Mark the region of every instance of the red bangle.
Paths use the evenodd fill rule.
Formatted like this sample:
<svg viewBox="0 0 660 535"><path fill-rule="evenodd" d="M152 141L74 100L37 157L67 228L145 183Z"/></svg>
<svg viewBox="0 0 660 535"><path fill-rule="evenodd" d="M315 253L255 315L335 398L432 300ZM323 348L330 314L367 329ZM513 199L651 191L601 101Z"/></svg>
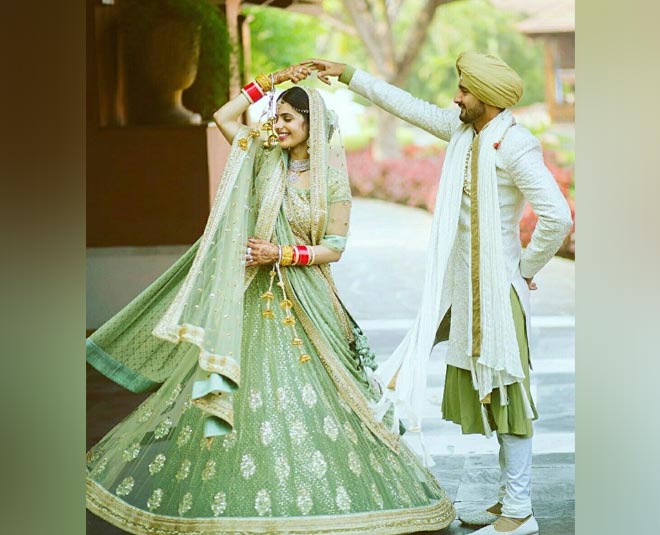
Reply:
<svg viewBox="0 0 660 535"><path fill-rule="evenodd" d="M258 84L254 82L250 82L245 86L241 90L251 103L254 103L261 99L265 94L262 89Z"/></svg>
<svg viewBox="0 0 660 535"><path fill-rule="evenodd" d="M310 261L310 256L309 247L302 245L293 247L297 254L297 258L296 265L308 265Z"/></svg>

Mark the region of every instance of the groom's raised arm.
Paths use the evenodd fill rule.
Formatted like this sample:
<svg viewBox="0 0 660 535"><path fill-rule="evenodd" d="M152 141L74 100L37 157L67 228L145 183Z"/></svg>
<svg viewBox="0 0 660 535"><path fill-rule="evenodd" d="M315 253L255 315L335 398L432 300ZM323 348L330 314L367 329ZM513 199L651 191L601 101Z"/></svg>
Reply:
<svg viewBox="0 0 660 535"><path fill-rule="evenodd" d="M454 131L460 124L459 109L442 108L418 98L405 91L363 71L349 65L316 59L311 59L300 63L317 70L319 79L330 85L329 76L337 77L339 81L345 83L352 90L392 114L408 122L425 130L438 138L448 141Z"/></svg>

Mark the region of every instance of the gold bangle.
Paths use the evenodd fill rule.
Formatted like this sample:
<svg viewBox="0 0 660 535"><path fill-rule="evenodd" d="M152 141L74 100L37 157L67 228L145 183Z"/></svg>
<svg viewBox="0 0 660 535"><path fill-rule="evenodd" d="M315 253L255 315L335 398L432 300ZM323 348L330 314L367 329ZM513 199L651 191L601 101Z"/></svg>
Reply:
<svg viewBox="0 0 660 535"><path fill-rule="evenodd" d="M270 80L269 77L262 73L261 73L256 76L255 80L257 84L261 87L264 92L268 92L272 89L272 85Z"/></svg>
<svg viewBox="0 0 660 535"><path fill-rule="evenodd" d="M313 246L311 246L307 249L309 249L310 257L309 261L307 265L310 266L314 264L315 258L315 251Z"/></svg>
<svg viewBox="0 0 660 535"><path fill-rule="evenodd" d="M292 265L294 252L293 246L287 245L282 246L282 257L280 263L281 266L288 266Z"/></svg>

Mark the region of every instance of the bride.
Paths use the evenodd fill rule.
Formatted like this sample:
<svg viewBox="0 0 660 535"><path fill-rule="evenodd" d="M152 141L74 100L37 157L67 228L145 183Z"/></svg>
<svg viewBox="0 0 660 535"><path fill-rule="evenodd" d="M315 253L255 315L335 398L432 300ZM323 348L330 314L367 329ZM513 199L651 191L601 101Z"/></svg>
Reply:
<svg viewBox="0 0 660 535"><path fill-rule="evenodd" d="M294 86L275 99L274 86L287 80L297 83L310 73L299 64L269 76L260 75L214 114L215 121L232 147L207 225L201 239L168 270L87 340L87 359L98 371L133 392L155 392L88 452L87 508L126 532L145 535L271 533L393 534L442 529L454 519L454 510L443 489L403 442L389 415L378 421L369 408L381 395L370 374L375 365L367 340L338 297L328 264L339 260L346 245L351 202L345 157L336 118L316 90ZM259 129L250 129L238 121L250 104L267 95L276 114Z"/></svg>

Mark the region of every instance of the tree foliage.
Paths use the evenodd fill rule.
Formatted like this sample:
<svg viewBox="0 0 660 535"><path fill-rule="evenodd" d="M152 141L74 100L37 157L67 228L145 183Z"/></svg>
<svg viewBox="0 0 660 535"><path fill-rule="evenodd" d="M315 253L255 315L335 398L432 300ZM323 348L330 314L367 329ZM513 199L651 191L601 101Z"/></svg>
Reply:
<svg viewBox="0 0 660 535"><path fill-rule="evenodd" d="M456 89L458 79L455 67L455 59L461 51L470 50L498 55L520 74L525 84L524 94L519 105L526 105L544 100L544 77L542 45L538 42L534 42L515 28L515 24L522 19L522 15L495 8L488 0L462 0L442 7L437 14L424 47L414 67L406 88L417 96L444 106L450 105Z"/></svg>
<svg viewBox="0 0 660 535"><path fill-rule="evenodd" d="M323 40L327 41L333 37L316 17L274 8L253 6L242 10L245 14L254 17L250 23L252 64L252 75L262 72L266 73L276 71L307 58L318 55L318 49L323 46Z"/></svg>
<svg viewBox="0 0 660 535"><path fill-rule="evenodd" d="M367 6L368 13L363 13L362 20L370 18L381 27L377 30L370 28L372 36L379 32L380 38L385 39L391 33L390 61L407 57L411 68L399 69L399 78L394 67L388 76L383 63L385 54L374 54L373 47L367 47L346 5L350 0L323 0L324 14L314 17L267 7L253 7L243 10L255 17L251 24L252 44L252 74L272 71L309 57L319 57L351 64L388 79L419 97L442 106L451 106L457 83L455 59L462 50L473 50L497 54L510 64L524 79L525 89L520 106L544 101L544 79L542 45L529 39L514 27L524 17L520 14L495 8L488 0L459 0L439 3L415 59L406 56L406 46L424 8L434 7L426 0L360 0L351 4ZM390 9L389 30L383 25ZM376 128L376 133L384 130L389 132L389 128ZM356 100L368 104L364 100L356 96Z"/></svg>
<svg viewBox="0 0 660 535"><path fill-rule="evenodd" d="M341 5L343 9L330 12L332 18L342 25L352 25L370 58L370 70L387 81L399 87L407 87L414 66L422 50L435 16L440 7L457 0L412 0L342 0ZM375 110L377 129L373 144L374 156L379 159L398 155L400 148L396 135L391 134L396 131L398 122L393 116L382 110ZM327 10L332 8L326 4Z"/></svg>
<svg viewBox="0 0 660 535"><path fill-rule="evenodd" d="M450 105L456 88L455 58L463 50L483 51L499 55L520 73L525 83L525 91L521 105L544 101L542 49L540 43L533 42L514 27L523 15L495 8L488 0L458 0L438 7L420 53L410 69L410 76L400 85L421 98L443 105ZM378 74L379 68L377 61L365 46L344 5L344 0L324 0L325 14L319 18L266 7L252 7L244 10L255 17L251 24L252 38L253 72L267 72L280 68L308 57L326 57L331 60L347 62ZM379 0L370 2L377 10L388 4L396 4L398 8L392 27L393 40L397 43L404 43L415 24L425 0Z"/></svg>

